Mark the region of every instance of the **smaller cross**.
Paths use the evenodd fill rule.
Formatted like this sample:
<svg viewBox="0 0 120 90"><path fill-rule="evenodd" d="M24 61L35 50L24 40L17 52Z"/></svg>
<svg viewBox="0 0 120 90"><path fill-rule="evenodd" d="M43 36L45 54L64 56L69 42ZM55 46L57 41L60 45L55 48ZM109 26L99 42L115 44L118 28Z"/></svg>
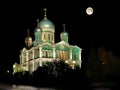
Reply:
<svg viewBox="0 0 120 90"><path fill-rule="evenodd" d="M65 33L65 24L63 24L63 30Z"/></svg>
<svg viewBox="0 0 120 90"><path fill-rule="evenodd" d="M44 17L46 17L46 14L47 10L48 9L44 8Z"/></svg>

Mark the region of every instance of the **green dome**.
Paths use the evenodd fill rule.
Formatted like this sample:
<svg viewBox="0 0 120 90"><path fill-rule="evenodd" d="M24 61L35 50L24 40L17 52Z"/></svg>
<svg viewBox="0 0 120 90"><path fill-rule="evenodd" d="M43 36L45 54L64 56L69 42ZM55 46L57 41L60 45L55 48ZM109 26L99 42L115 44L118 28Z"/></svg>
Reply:
<svg viewBox="0 0 120 90"><path fill-rule="evenodd" d="M41 32L42 30L38 27L36 27L34 31L35 32Z"/></svg>
<svg viewBox="0 0 120 90"><path fill-rule="evenodd" d="M47 20L47 16L46 18L45 16L43 20L39 22L39 25L43 32L44 31L50 31L54 32L54 28L55 28L54 24L48 19Z"/></svg>
<svg viewBox="0 0 120 90"><path fill-rule="evenodd" d="M68 35L69 34L65 31L60 34L64 35Z"/></svg>

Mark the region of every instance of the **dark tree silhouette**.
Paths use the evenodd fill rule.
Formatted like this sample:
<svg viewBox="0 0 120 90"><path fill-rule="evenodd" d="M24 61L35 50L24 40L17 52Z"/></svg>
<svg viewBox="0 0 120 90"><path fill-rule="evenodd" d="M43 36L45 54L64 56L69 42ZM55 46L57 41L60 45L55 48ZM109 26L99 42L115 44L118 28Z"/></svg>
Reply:
<svg viewBox="0 0 120 90"><path fill-rule="evenodd" d="M56 60L52 62L43 63L45 64L41 67L40 66L32 73L26 72L28 71L24 72L19 72L15 73L13 78L14 82L14 84L24 84L31 85L39 87L50 87L54 88L65 89L69 90L78 89L78 88L83 90L87 90L85 89L86 85L88 88L88 84L86 82L86 78L83 73L82 71L81 73L81 68L78 66L75 67L75 69L71 69L73 68L69 66L70 65L64 62L66 61L62 60Z"/></svg>
<svg viewBox="0 0 120 90"><path fill-rule="evenodd" d="M100 64L100 63L96 50L94 46L92 46L88 56L87 67L87 71L86 72L88 79L89 80L91 81L89 82L99 82L103 81L103 70Z"/></svg>

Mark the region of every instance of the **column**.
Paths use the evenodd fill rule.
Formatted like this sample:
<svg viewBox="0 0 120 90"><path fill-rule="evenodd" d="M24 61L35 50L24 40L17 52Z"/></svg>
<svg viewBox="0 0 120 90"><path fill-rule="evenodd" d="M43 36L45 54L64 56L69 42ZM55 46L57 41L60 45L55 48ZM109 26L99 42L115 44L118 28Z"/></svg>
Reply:
<svg viewBox="0 0 120 90"><path fill-rule="evenodd" d="M34 60L32 61L33 67L33 72L35 69L34 64Z"/></svg>
<svg viewBox="0 0 120 90"><path fill-rule="evenodd" d="M56 56L55 47L53 47L53 58L55 61Z"/></svg>
<svg viewBox="0 0 120 90"><path fill-rule="evenodd" d="M53 41L53 43L55 43L54 36L54 34L52 34L53 36L52 35Z"/></svg>
<svg viewBox="0 0 120 90"><path fill-rule="evenodd" d="M81 55L81 48L79 51L79 65L81 69L81 62L82 64Z"/></svg>
<svg viewBox="0 0 120 90"><path fill-rule="evenodd" d="M39 57L42 58L42 47L40 45L39 50Z"/></svg>
<svg viewBox="0 0 120 90"><path fill-rule="evenodd" d="M32 58L34 61L34 50L32 50Z"/></svg>
<svg viewBox="0 0 120 90"><path fill-rule="evenodd" d="M39 62L39 66L42 66L42 59L40 59Z"/></svg>
<svg viewBox="0 0 120 90"><path fill-rule="evenodd" d="M24 59L23 51L21 54L21 63L19 64L23 64L25 57Z"/></svg>
<svg viewBox="0 0 120 90"><path fill-rule="evenodd" d="M70 48L70 60L72 60L72 48Z"/></svg>
<svg viewBox="0 0 120 90"><path fill-rule="evenodd" d="M26 69L28 72L28 51L26 49L26 63L27 65Z"/></svg>
<svg viewBox="0 0 120 90"><path fill-rule="evenodd" d="M34 57L34 50L32 50L32 60L33 58L32 62L33 66L33 72L35 70L34 63L35 62Z"/></svg>
<svg viewBox="0 0 120 90"><path fill-rule="evenodd" d="M40 56L39 62L39 66L42 66L42 47L40 45L39 50L39 58Z"/></svg>

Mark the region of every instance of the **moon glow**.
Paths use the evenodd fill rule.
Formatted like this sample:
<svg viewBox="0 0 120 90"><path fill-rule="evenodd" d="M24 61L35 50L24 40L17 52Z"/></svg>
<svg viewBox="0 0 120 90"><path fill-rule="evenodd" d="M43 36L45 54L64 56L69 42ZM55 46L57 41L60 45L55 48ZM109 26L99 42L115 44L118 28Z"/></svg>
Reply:
<svg viewBox="0 0 120 90"><path fill-rule="evenodd" d="M93 13L93 8L92 7L88 7L86 10L86 12L88 15L92 15Z"/></svg>

